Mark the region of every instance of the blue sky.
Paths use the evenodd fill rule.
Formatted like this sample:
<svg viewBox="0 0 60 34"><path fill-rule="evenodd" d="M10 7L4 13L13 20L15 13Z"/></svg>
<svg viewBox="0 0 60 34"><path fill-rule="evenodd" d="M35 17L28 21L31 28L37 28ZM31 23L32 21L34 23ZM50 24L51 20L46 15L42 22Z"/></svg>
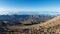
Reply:
<svg viewBox="0 0 60 34"><path fill-rule="evenodd" d="M24 11L36 11L34 12L38 11L38 12L42 11L45 12L43 11L52 12L53 11L60 12L60 0L0 0L0 13L5 14L6 13L13 12L11 11L15 12L19 11L17 12Z"/></svg>

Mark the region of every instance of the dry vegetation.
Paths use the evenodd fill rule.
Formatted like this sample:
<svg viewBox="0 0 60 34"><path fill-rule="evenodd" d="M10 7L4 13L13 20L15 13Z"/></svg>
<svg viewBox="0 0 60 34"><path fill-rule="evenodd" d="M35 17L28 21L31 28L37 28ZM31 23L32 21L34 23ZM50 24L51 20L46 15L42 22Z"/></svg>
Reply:
<svg viewBox="0 0 60 34"><path fill-rule="evenodd" d="M6 34L9 34L10 33L10 34L60 34L60 16L58 16L48 21L40 24L30 25L29 26L18 26L17 24L16 26L8 26L6 28L4 27L7 30L4 32L4 34L6 33ZM7 28L7 29L6 28Z"/></svg>

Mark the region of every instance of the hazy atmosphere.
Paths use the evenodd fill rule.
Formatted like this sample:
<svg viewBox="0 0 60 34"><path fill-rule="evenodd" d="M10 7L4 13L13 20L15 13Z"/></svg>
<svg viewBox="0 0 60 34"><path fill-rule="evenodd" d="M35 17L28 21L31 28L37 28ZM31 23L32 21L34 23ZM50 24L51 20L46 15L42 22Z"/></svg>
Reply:
<svg viewBox="0 0 60 34"><path fill-rule="evenodd" d="M0 0L0 34L60 34L60 0Z"/></svg>
<svg viewBox="0 0 60 34"><path fill-rule="evenodd" d="M13 14L17 12L33 12L42 13L40 12L45 13L54 14L52 13L59 14L60 12L60 0L0 0L0 14ZM13 11L13 12L12 13L12 11Z"/></svg>

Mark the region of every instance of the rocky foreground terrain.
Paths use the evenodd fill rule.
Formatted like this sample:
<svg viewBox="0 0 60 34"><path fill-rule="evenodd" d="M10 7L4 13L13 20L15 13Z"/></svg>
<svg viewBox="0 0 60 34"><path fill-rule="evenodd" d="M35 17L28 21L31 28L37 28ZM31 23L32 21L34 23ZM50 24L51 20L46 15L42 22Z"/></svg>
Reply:
<svg viewBox="0 0 60 34"><path fill-rule="evenodd" d="M5 30L0 32L2 34L60 34L60 16L58 16L54 18L43 23L33 25L23 26L25 25L21 26L17 25L11 26L2 27L5 28L3 29Z"/></svg>

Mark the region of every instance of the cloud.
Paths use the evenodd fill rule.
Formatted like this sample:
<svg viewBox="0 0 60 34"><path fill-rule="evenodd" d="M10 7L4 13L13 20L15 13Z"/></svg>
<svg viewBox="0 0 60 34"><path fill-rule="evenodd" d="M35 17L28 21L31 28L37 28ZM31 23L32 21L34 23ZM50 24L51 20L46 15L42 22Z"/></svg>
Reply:
<svg viewBox="0 0 60 34"><path fill-rule="evenodd" d="M54 14L52 13L59 14L60 14L60 8L0 8L0 15L7 14L13 14L17 12L33 12L31 11L36 12L42 13L40 12L45 13L49 13Z"/></svg>

